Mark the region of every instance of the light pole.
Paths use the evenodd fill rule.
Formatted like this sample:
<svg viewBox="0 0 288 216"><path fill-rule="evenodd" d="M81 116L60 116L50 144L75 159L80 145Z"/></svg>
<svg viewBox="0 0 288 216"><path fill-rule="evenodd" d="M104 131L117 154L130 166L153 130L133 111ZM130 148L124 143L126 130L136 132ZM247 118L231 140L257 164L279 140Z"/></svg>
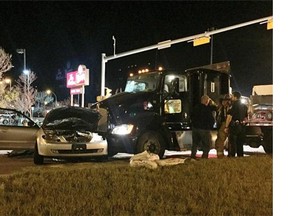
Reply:
<svg viewBox="0 0 288 216"><path fill-rule="evenodd" d="M53 94L55 98L55 107L58 106L57 97L55 93L49 89L47 90L46 91L46 92L48 95Z"/></svg>
<svg viewBox="0 0 288 216"><path fill-rule="evenodd" d="M30 81L30 70L25 69L23 72L27 77L27 82L25 82L25 83L27 90L27 95L29 93Z"/></svg>
<svg viewBox="0 0 288 216"><path fill-rule="evenodd" d="M24 58L24 66L23 71L27 70L26 69L26 49L18 49L15 51L19 54L23 54Z"/></svg>
<svg viewBox="0 0 288 216"><path fill-rule="evenodd" d="M213 48L214 44L212 43L214 43L213 39L213 35L211 35L211 39L210 54L210 64L213 64ZM209 27L207 31L210 32L208 31L213 31L217 29L213 27L210 28Z"/></svg>
<svg viewBox="0 0 288 216"><path fill-rule="evenodd" d="M28 101L30 101L29 95L30 81L30 70L25 69L23 72L25 76L26 74L27 78L27 82L26 80L26 76L25 78L24 87L24 91L26 95L25 98L26 96L26 102L24 103L27 103L26 106L28 110L30 118L31 116L31 108L28 106L30 106Z"/></svg>
<svg viewBox="0 0 288 216"><path fill-rule="evenodd" d="M10 78L5 78L5 83L8 84L9 82L9 88L10 86L9 91L11 91L11 82L12 82Z"/></svg>

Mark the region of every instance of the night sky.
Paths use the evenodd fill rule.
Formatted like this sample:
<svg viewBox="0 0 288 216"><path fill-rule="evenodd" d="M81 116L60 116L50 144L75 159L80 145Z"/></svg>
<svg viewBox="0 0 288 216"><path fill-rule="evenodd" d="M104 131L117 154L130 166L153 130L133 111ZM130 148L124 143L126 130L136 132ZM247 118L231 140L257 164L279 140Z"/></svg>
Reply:
<svg viewBox="0 0 288 216"><path fill-rule="evenodd" d="M58 86L62 83L54 80L58 70L63 71L67 68L67 62L71 63L70 70L77 70L78 64L83 64L90 69L90 86L86 88L85 102L95 102L95 96L100 95L101 69L101 52L108 56L113 54L113 44L112 35L116 37L116 54L156 44L169 39L173 40L202 33L213 27L217 29L273 15L272 1L223 1L219 2L211 1L163 1L159 2L149 1L121 2L85 2L42 2L29 2L0 2L0 45L8 53L12 54L13 69L3 75L16 79L23 70L23 55L15 53L17 48L25 48L27 56L27 67L34 71L38 77L35 83L39 91L49 88L53 90L60 99L69 98L69 90ZM232 83L233 89L241 91L243 95L249 96L253 85L260 84L271 84L273 75L272 54L272 30L266 30L266 25L255 24L250 26L218 34L213 36L213 63L225 61L231 61ZM166 68L182 70L210 63L210 44L194 47L192 43L182 43L172 45L170 49L154 50L110 61L106 65L106 86L115 89L123 86L129 72L148 67L152 69L160 65Z"/></svg>

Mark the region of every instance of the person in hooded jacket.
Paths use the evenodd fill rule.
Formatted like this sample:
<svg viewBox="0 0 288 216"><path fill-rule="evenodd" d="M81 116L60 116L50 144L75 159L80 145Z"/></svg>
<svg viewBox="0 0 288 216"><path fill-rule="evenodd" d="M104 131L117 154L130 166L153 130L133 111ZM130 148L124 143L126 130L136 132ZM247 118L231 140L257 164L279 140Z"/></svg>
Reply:
<svg viewBox="0 0 288 216"><path fill-rule="evenodd" d="M225 126L225 133L229 133L228 138L229 142L228 143L228 157L235 157L236 152L237 153L237 157L243 157L243 146L245 142L246 134L246 124L248 116L248 108L245 104L241 103L241 93L237 91L236 91L232 93L232 98L231 96L232 104L231 109L228 110Z"/></svg>
<svg viewBox="0 0 288 216"><path fill-rule="evenodd" d="M211 136L211 131L213 128L215 121L215 119L213 115L214 109L215 111L214 106L211 106L211 100L208 95L203 95L201 98L201 103L196 105L193 110L192 113L192 141L193 141L191 149L191 157L192 159L196 159L196 155L198 147L201 147L203 151L202 158L208 158L209 150L210 152Z"/></svg>

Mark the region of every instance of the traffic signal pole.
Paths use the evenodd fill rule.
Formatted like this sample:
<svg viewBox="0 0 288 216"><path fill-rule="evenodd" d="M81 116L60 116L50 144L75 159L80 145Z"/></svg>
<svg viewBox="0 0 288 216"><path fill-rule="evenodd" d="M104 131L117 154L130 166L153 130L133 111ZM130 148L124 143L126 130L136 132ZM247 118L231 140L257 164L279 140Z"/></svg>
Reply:
<svg viewBox="0 0 288 216"><path fill-rule="evenodd" d="M101 96L104 96L105 92L105 65L108 61L127 56L155 49L159 49L158 50L167 48L171 47L171 45L183 42L193 42L193 40L198 39L204 37L208 37L211 35L217 34L235 29L251 25L258 23L263 24L261 23L266 23L273 20L273 16L268 16L270 17L266 17L250 21L235 25L223 28L210 31L199 34L178 39L172 40L167 40L156 44L141 48L108 56L107 57L105 53L102 53L101 75Z"/></svg>

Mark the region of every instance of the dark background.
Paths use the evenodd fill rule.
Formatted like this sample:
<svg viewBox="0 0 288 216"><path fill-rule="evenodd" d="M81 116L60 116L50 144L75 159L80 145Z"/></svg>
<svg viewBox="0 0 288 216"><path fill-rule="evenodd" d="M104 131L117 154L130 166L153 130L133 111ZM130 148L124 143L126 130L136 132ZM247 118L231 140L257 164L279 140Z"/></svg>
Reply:
<svg viewBox="0 0 288 216"><path fill-rule="evenodd" d="M60 2L42 2L30 1L28 2L0 2L0 45L7 53L12 54L13 69L3 75L17 79L23 69L23 55L17 54L15 49L26 48L27 67L34 71L38 77L35 84L40 92L50 87L57 95L59 101L69 97L69 90L63 86L64 80L55 80L57 72L72 71L77 70L78 64L83 64L90 69L90 85L85 90L85 102L95 102L95 97L100 94L101 72L101 52L109 56L113 54L113 44L112 35L116 37L116 54L156 44L169 39L173 40L202 33L213 27L217 29L273 15L272 1L155 1L119 2L115 1L91 2L84 1ZM225 61L230 61L232 73L232 87L248 97L254 84L271 84L273 75L272 52L272 30L266 30L266 25L255 24L250 26L214 35L213 40L213 63ZM162 50L154 50L110 61L106 65L106 86L114 90L124 85L128 74L142 68L155 68L159 66L172 69L185 69L208 64L210 63L210 44L193 47L193 43L183 42Z"/></svg>

